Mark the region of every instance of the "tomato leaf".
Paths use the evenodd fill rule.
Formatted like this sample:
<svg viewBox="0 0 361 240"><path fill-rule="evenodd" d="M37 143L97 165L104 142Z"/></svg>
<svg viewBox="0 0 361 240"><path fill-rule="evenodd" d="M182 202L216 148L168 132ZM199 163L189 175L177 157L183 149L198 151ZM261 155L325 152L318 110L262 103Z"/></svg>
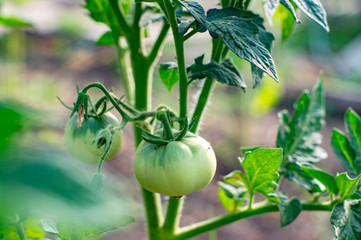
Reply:
<svg viewBox="0 0 361 240"><path fill-rule="evenodd" d="M173 87L179 80L178 70L178 66L176 63L172 62L167 62L169 63L162 63L160 64L159 73L161 79L164 84L170 93Z"/></svg>
<svg viewBox="0 0 361 240"><path fill-rule="evenodd" d="M309 176L314 178L321 182L325 187L330 194L337 194L338 192L338 188L335 177L328 173L322 170L317 169L308 167L302 167L302 170L306 172Z"/></svg>
<svg viewBox="0 0 361 240"><path fill-rule="evenodd" d="M225 59L222 63L218 63L214 61L210 61L208 64L203 64L204 55L203 55L195 59L195 63L189 67L191 74L189 77L193 80L199 79L210 78L217 80L218 82L232 86L240 87L243 89L247 88L245 84L241 75L230 59Z"/></svg>
<svg viewBox="0 0 361 240"><path fill-rule="evenodd" d="M229 184L222 182L218 182L219 188L218 196L222 205L227 211L232 212L236 211L239 207L241 207L243 202L246 200L245 196L248 190L242 187L238 187L238 188L230 184Z"/></svg>
<svg viewBox="0 0 361 240"><path fill-rule="evenodd" d="M296 22L301 23L301 22L298 18L296 13L297 5L295 5L293 1L287 0L280 0L280 4L284 6L292 15L294 19Z"/></svg>
<svg viewBox="0 0 361 240"><path fill-rule="evenodd" d="M112 32L110 31L105 32L97 41L96 44L99 45L104 45L111 46L116 44L114 36Z"/></svg>
<svg viewBox="0 0 361 240"><path fill-rule="evenodd" d="M279 147L284 149L283 169L282 171L285 177L300 184L305 187L311 192L318 192L321 190L319 185L314 182L306 173L304 173L300 166L305 166L312 167L314 162L318 162L327 157L327 153L320 147L322 140L322 136L320 132L324 124L325 113L322 86L322 81L319 80L310 93L306 92L302 94L294 105L294 111L292 119L286 110L279 113L279 120L280 124L276 144Z"/></svg>
<svg viewBox="0 0 361 240"><path fill-rule="evenodd" d="M326 12L321 3L319 0L293 0L294 3L307 15L312 19L322 26L326 31L329 31L329 25L328 27Z"/></svg>
<svg viewBox="0 0 361 240"><path fill-rule="evenodd" d="M318 81L314 87L311 93L305 92L302 94L294 105L294 112L291 120L287 111L279 112L280 125L277 140L277 147L282 147L284 150L284 161L295 162L303 162L310 163L317 162L323 159L327 156L326 152L319 146L322 140L322 136L320 132L324 124L325 113L322 86L322 81Z"/></svg>
<svg viewBox="0 0 361 240"><path fill-rule="evenodd" d="M280 217L281 223L281 227L283 227L293 222L298 216L301 213L302 209L301 203L299 199L295 198L288 198L287 194L283 192L279 192L278 195L280 202L278 206L280 212L281 218Z"/></svg>
<svg viewBox="0 0 361 240"><path fill-rule="evenodd" d="M190 15L195 19L196 25L196 29L200 32L204 32L207 30L206 23L206 19L205 12L203 8L199 3L192 1L178 1L178 3L187 9Z"/></svg>
<svg viewBox="0 0 361 240"><path fill-rule="evenodd" d="M344 118L346 131L349 137L348 139L345 133L338 129L334 129L332 134L331 143L334 152L345 169L352 177L354 177L361 173L361 119L359 115L353 110L350 107L346 112Z"/></svg>
<svg viewBox="0 0 361 240"><path fill-rule="evenodd" d="M331 144L334 152L341 163L347 172L352 176L356 176L358 172L360 172L361 167L359 164L361 163L356 162L354 163L355 157L355 153L349 142L347 138L343 132L337 129L333 129L331 140ZM359 165L356 169L355 164Z"/></svg>
<svg viewBox="0 0 361 240"><path fill-rule="evenodd" d="M351 109L346 110L345 119L346 130L350 138L350 142L349 140L350 145L354 151L355 155L354 164L358 173L359 172L361 171L361 119L359 115L354 111Z"/></svg>
<svg viewBox="0 0 361 240"><path fill-rule="evenodd" d="M231 8L225 8L223 9L210 9L207 13L207 28L211 36L214 38L220 37L226 46L240 58L244 59L255 65L263 71L265 72L277 81L278 79L274 63L272 57L267 49L261 41L260 41L258 36L260 31L256 21L258 19L246 18L249 12L245 12L239 9ZM252 17L257 16L253 14Z"/></svg>
<svg viewBox="0 0 361 240"><path fill-rule="evenodd" d="M89 11L90 15L91 18L97 22L103 23L109 27L114 38L115 39L116 39L121 36L121 34L117 25L117 22L114 15L110 5L108 1L100 0L85 0L86 3L84 7Z"/></svg>
<svg viewBox="0 0 361 240"><path fill-rule="evenodd" d="M259 39L269 52L271 52L271 49L272 43L274 40L275 39L272 33L270 33L262 29L260 29L259 35ZM251 63L251 67L253 83L253 88L256 88L259 84L263 78L264 72L263 70L258 67L254 64Z"/></svg>
<svg viewBox="0 0 361 240"><path fill-rule="evenodd" d="M340 197L340 199L341 201L349 197L353 194L354 194L357 188L357 185L360 179L361 175L358 176L354 179L350 178L347 174L348 173L340 173L342 174L338 174L336 178L336 182L339 189Z"/></svg>
<svg viewBox="0 0 361 240"><path fill-rule="evenodd" d="M47 233L55 235L59 234L59 230L58 230L55 222L49 219L41 219L39 222L39 226Z"/></svg>
<svg viewBox="0 0 361 240"><path fill-rule="evenodd" d="M9 27L17 28L32 27L32 24L29 22L25 20L21 19L17 17L5 17L0 15L0 25L3 25Z"/></svg>
<svg viewBox="0 0 361 240"><path fill-rule="evenodd" d="M244 172L238 171L234 171L227 175L224 179L232 179L236 181L244 184L244 186L248 191L250 195L252 195L257 192L262 194L266 196L268 193L273 192L278 183L274 182L278 179L279 175L277 171L281 163L282 159L282 149L276 148L259 148L252 152L247 152L244 159L241 163Z"/></svg>
<svg viewBox="0 0 361 240"><path fill-rule="evenodd" d="M360 200L347 200L336 204L333 209L330 220L333 226L335 231L333 240L354 240L361 239L361 219Z"/></svg>
<svg viewBox="0 0 361 240"><path fill-rule="evenodd" d="M283 43L290 36L294 28L295 24L295 22L300 23L301 23L296 14L296 12L297 6L293 3L287 0L281 0L280 2L281 4L277 10L276 14L278 15L280 19L281 29L282 34L281 34Z"/></svg>
<svg viewBox="0 0 361 240"><path fill-rule="evenodd" d="M265 13L267 19L270 24L272 24L272 18L280 2L280 0L263 0L263 6Z"/></svg>

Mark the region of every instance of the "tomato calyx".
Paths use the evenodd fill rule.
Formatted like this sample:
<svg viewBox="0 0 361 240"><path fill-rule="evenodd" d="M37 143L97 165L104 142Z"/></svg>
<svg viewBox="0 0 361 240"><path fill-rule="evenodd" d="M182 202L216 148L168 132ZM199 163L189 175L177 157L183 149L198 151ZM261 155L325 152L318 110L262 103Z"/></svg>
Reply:
<svg viewBox="0 0 361 240"><path fill-rule="evenodd" d="M191 128L195 121L193 120L189 125L187 117L183 118L180 118L174 117L174 115L168 110L165 111L158 111L156 117L156 119L160 121L162 123L163 127L163 135L161 136L152 134L149 132L139 127L138 128L140 131L142 135L143 140L150 143L158 145L165 145L173 141L179 141L183 139L188 132L190 128ZM178 132L172 128L173 124L173 121L179 122L181 128Z"/></svg>

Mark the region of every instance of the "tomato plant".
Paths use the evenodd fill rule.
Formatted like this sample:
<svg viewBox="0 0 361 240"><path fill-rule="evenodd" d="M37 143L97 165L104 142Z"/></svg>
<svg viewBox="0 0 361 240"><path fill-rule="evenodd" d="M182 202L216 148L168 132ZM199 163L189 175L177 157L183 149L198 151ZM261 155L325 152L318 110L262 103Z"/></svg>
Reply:
<svg viewBox="0 0 361 240"><path fill-rule="evenodd" d="M216 161L215 155L209 143L197 134L209 99L218 83L247 90L247 82L229 55L232 51L233 56L249 63L254 88L262 84L265 74L278 83L279 79L271 52L275 37L267 28L259 8L252 9L251 0L221 0L217 6L206 11L199 2L178 0L85 0L85 7L93 20L107 26L108 31L98 38L97 44L110 46L116 50L126 98L119 97L100 83L90 83L77 92L77 97L73 107L67 106L73 111L65 130L66 146L75 157L87 163L99 163L97 172L92 179L95 185L102 187L101 164L119 151L121 139L120 131L129 123L133 124L136 150L134 164L135 177L140 182L149 240L173 240L188 239L246 218L271 212L280 212L281 227L292 223L302 211L331 211L331 223L335 230L333 239L361 239L360 185L361 171L361 117L350 108L345 115L346 134L340 130L334 130L332 138L332 147L346 171L335 176L320 168L317 164L328 156L321 146L322 138L321 131L325 123L325 109L322 79L318 81L312 90L303 92L295 102L293 115L286 110L279 112L279 128L274 147L262 147L242 148L243 154L240 158L240 168L228 173L219 184L218 197L226 213L180 228L182 209L186 195L205 187L215 175ZM291 33L295 23L300 23L297 10L301 11L329 32L326 13L319 0L262 0L264 15L270 23L276 14L280 17L281 37L284 42ZM174 99L180 105L174 111L165 104L155 109L152 103L153 90L152 85L154 70L169 34L172 38L176 62L160 63L159 74L168 91L172 91L174 85L178 84L178 98ZM78 240L101 235L109 231L125 225L132 221L112 222L111 226L74 230L74 226L59 223L50 225L47 221L43 229L61 239L71 239ZM209 32L210 54L202 54L191 63L186 62L187 49L184 45L197 34ZM288 181L307 190L309 201L289 196L281 187L281 181ZM157 21L161 28L154 42L145 46L145 33L152 30L149 26ZM194 82L198 82L200 87L199 93L196 97L194 108L189 108L189 89L195 86ZM102 96L96 103L92 103L88 90L99 90ZM165 215L160 194L169 195ZM109 114L111 108L122 116L120 123ZM26 239L26 235L21 230L21 221L17 221L19 239Z"/></svg>

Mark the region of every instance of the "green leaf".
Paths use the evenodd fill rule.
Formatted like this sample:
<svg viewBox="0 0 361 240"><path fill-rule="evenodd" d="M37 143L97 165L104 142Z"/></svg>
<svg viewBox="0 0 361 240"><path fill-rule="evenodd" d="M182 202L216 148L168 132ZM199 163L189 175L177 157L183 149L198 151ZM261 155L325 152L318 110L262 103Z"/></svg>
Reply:
<svg viewBox="0 0 361 240"><path fill-rule="evenodd" d="M205 12L203 8L199 3L192 1L178 1L178 3L179 3L188 10L189 14L195 19L196 23L196 29L200 32L204 32L207 30L206 23L206 19Z"/></svg>
<svg viewBox="0 0 361 240"><path fill-rule="evenodd" d="M293 198L289 199L287 195L283 193L283 197L279 197L280 201L280 205L279 203L278 206L280 212L281 218L280 217L281 223L281 227L283 227L293 222L298 216L301 212L302 210L301 202L297 198Z"/></svg>
<svg viewBox="0 0 361 240"><path fill-rule="evenodd" d="M285 176L284 177L300 185L313 194L316 193L323 193L326 189L323 184L322 184L318 181L312 177L311 177L304 171L303 171L301 166L295 163L288 163L285 167L284 171L281 173ZM309 167L313 167L312 165L306 164Z"/></svg>
<svg viewBox="0 0 361 240"><path fill-rule="evenodd" d="M112 32L109 31L105 33L97 40L96 44L99 45L104 45L111 46L116 44L114 36Z"/></svg>
<svg viewBox="0 0 361 240"><path fill-rule="evenodd" d="M361 176L361 175L358 176L354 179L350 178L347 174L348 173L340 173L342 174L338 174L336 178L336 182L339 189L340 197L340 199L341 201L347 198L353 194L355 193L357 186L358 183Z"/></svg>
<svg viewBox="0 0 361 240"><path fill-rule="evenodd" d="M312 168L308 167L302 167L303 172L304 171L310 176L316 179L322 183L330 194L336 194L338 193L338 189L335 177L328 173L322 170Z"/></svg>
<svg viewBox="0 0 361 240"><path fill-rule="evenodd" d="M257 192L262 194L266 196L268 193L273 192L278 183L274 182L278 179L279 175L277 171L282 160L282 149L264 148L260 148L254 151L246 153L245 158L241 164L244 171L243 173L240 171L234 171L226 176L225 179L233 179L237 181L242 182L247 189L250 195L252 195Z"/></svg>
<svg viewBox="0 0 361 240"><path fill-rule="evenodd" d="M329 25L328 27L326 12L323 7L320 1L318 0L293 0L294 3L307 15L312 19L322 26L326 31L329 31Z"/></svg>
<svg viewBox="0 0 361 240"><path fill-rule="evenodd" d="M356 240L361 239L361 219L360 200L347 200L342 203L337 203L333 208L330 220L334 228L335 232L333 240Z"/></svg>
<svg viewBox="0 0 361 240"><path fill-rule="evenodd" d="M349 136L350 141L349 142L355 154L355 157L353 161L355 167L358 173L361 171L361 119L359 115L356 112L349 108L346 112L345 115L345 120L346 130Z"/></svg>
<svg viewBox="0 0 361 240"><path fill-rule="evenodd" d="M355 168L354 164L355 154L347 138L342 131L338 130L339 129L334 129L332 133L331 142L332 147L334 152L341 163L347 172L352 176L356 176L359 170L357 172L357 169L361 169L361 167Z"/></svg>
<svg viewBox="0 0 361 240"><path fill-rule="evenodd" d="M267 19L270 24L272 24L272 19L275 12L280 2L280 0L263 0L263 6L265 13Z"/></svg>
<svg viewBox="0 0 361 240"><path fill-rule="evenodd" d="M90 17L97 22L103 23L107 25L111 30L113 36L117 37L121 36L117 22L112 10L112 9L108 1L104 0L85 0L86 3L84 7L90 12Z"/></svg>
<svg viewBox="0 0 361 240"><path fill-rule="evenodd" d="M115 218L113 217L108 218L107 221L97 221L95 216L94 219L84 218L79 218L75 216L71 219L61 219L58 221L57 228L59 231L59 235L58 235L60 239L75 240L80 240L98 237L112 230L114 230L127 225L134 222L134 218L124 215L120 215Z"/></svg>
<svg viewBox="0 0 361 240"><path fill-rule="evenodd" d="M273 34L261 29L260 30L259 35L259 39L269 52L271 52L271 50L272 42L273 42L275 38L274 38ZM253 88L256 88L259 84L263 78L264 72L263 70L259 68L254 64L251 63L251 67L253 82Z"/></svg>
<svg viewBox="0 0 361 240"><path fill-rule="evenodd" d="M320 132L324 124L325 113L322 86L322 81L318 81L314 87L311 93L304 92L294 105L294 113L292 119L290 117L287 111L283 111L279 113L279 120L280 124L276 144L279 147L284 149L284 162L291 162L300 164L317 162L327 157L327 153L319 146L322 141L322 136Z"/></svg>
<svg viewBox="0 0 361 240"><path fill-rule="evenodd" d="M259 27L255 19L247 18L247 15L250 15L249 12L245 12L239 9L231 8L224 8L222 9L210 9L207 13L207 28L211 36L214 38L220 37L225 45L240 58L247 60L265 72L277 81L278 79L274 63L271 55L259 38Z"/></svg>
<svg viewBox="0 0 361 240"><path fill-rule="evenodd" d="M32 24L29 22L25 20L15 17L8 17L0 16L0 25L4 25L8 27L18 28L31 27L32 27Z"/></svg>
<svg viewBox="0 0 361 240"><path fill-rule="evenodd" d="M218 196L222 205L227 211L232 212L236 211L239 207L241 207L243 202L246 200L245 197L247 191L246 189L241 187L239 188L233 186L229 184L222 182L218 182L219 188Z"/></svg>
<svg viewBox="0 0 361 240"><path fill-rule="evenodd" d="M291 34L294 28L295 24L295 22L300 23L302 22L297 18L297 16L295 10L297 7L294 3L292 4L287 0L281 0L281 4L277 10L277 16L279 16L281 28L282 43L283 41L284 43Z"/></svg>
<svg viewBox="0 0 361 240"><path fill-rule="evenodd" d="M233 63L230 59L225 59L222 63L218 63L214 61L212 61L206 64L203 64L204 55L203 55L195 59L195 63L189 68L191 75L189 76L192 80L208 78L214 79L221 83L226 84L232 86L240 87L243 89L247 88L245 84L241 75L236 68Z"/></svg>
<svg viewBox="0 0 361 240"><path fill-rule="evenodd" d="M324 191L323 186L316 181L302 170L302 166L314 168L312 164L326 158L327 154L320 146L322 139L320 132L324 124L324 119L325 115L322 86L322 82L320 79L314 87L311 93L305 92L301 95L294 105L294 113L291 119L287 111L283 111L279 113L279 122L280 124L276 144L279 147L284 149L284 153L282 174L288 179L297 183L304 187L312 193L320 192Z"/></svg>
<svg viewBox="0 0 361 240"><path fill-rule="evenodd" d="M55 222L49 219L41 219L39 222L39 226L47 233L55 235L59 234L59 232L58 230Z"/></svg>
<svg viewBox="0 0 361 240"><path fill-rule="evenodd" d="M170 92L175 84L179 81L178 68L177 64L173 62L167 62L169 63L164 63L160 64L159 74L162 81L167 88L169 92Z"/></svg>

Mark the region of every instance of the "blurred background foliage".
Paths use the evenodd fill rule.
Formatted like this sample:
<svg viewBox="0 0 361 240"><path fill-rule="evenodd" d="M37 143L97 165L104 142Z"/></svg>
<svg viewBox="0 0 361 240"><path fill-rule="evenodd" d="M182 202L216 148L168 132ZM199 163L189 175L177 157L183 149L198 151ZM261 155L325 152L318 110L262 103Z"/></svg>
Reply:
<svg viewBox="0 0 361 240"><path fill-rule="evenodd" d="M18 239L19 221L30 239L41 239L45 236L38 223L42 219L74 219L75 215L89 223L95 216L102 224L116 218L125 225L133 220L123 216L135 216L138 221L127 230L120 230L122 238L143 239L145 235L139 204L140 195L132 171L132 158L134 150L130 126L124 130L124 143L120 154L107 164L106 179L106 190L100 194L88 185L96 168L76 162L66 151L63 142L63 129L69 113L55 98L59 96L70 105L75 99L75 85L82 87L91 82L100 81L120 95L124 93L117 64L117 58L112 47L96 46L95 42L105 31L105 27L92 21L82 7L82 0L0 0L0 208L0 239ZM246 93L234 88L218 85L207 111L199 133L212 143L219 161L218 175L211 185L197 193L190 195L182 224L191 223L222 211L217 199L217 180L237 166L241 147L260 145L274 146L278 127L277 112L282 108L292 109L292 103L303 89L312 87L321 72L325 82L327 113L327 125L324 131L324 148L329 150L329 158L323 164L332 174L343 170L328 146L332 127L342 127L342 116L349 105L361 114L361 4L359 0L328 0L323 3L328 13L329 33L305 17L301 19L303 24L296 24L292 34L283 42L276 13L272 26L267 26L277 37L272 51L281 83L276 83L268 76L257 89L248 88ZM324 234L325 228L329 228L327 214L314 216L304 213L290 226L280 229L277 221L269 221L279 216L275 213L261 218L257 217L222 229L218 232L219 239L234 239L244 231L250 233L242 239L314 239L330 239L330 235ZM154 77L154 106L165 102L177 110L177 86L170 94L160 80L157 66ZM205 52L209 54L210 44L207 34L200 34L186 44L187 61L190 65L194 59ZM251 87L251 77L248 63L231 56ZM170 38L160 62L174 61L174 53ZM160 27L156 24L149 27L147 41L154 41ZM250 9L262 14L261 1L253 0ZM217 6L215 0L199 0L205 8ZM191 94L198 94L200 84L195 82L191 88ZM299 189L294 189L294 194L306 194ZM325 224L318 224L319 219L324 220ZM202 236L196 239L208 239Z"/></svg>

